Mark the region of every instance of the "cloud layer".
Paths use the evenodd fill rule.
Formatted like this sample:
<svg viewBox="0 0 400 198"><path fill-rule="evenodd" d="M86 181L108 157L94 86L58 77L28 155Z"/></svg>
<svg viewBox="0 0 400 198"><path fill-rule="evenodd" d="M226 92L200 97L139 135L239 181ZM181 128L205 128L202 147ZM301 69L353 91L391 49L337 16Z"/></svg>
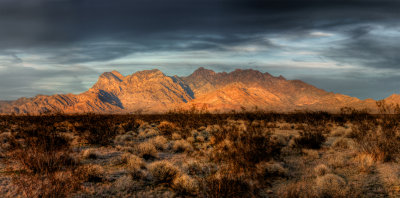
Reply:
<svg viewBox="0 0 400 198"><path fill-rule="evenodd" d="M23 96L84 91L94 83L97 75L105 71L116 69L128 74L143 69L158 68L168 74L187 75L200 65L220 71L230 71L236 68L254 68L277 75L281 74L290 79L300 78L321 88L362 98L370 98L381 99L397 91L396 83L399 79L400 59L397 55L400 44L399 17L400 1L370 0L347 1L313 0L308 1L292 0L269 1L265 0L130 0L32 0L27 3L20 0L2 0L0 6L0 100L14 99Z"/></svg>

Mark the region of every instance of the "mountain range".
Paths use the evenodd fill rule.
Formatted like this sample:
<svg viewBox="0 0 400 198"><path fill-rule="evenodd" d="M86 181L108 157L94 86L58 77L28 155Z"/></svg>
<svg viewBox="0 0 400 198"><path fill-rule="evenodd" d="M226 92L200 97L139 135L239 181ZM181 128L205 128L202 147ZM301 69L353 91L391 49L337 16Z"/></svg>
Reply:
<svg viewBox="0 0 400 198"><path fill-rule="evenodd" d="M38 95L32 98L23 98L13 101L0 101L0 114L38 114L51 112L72 113L135 113L139 112L148 113L159 113L171 110L196 108L208 110L212 112L222 112L245 109L250 110L254 109L283 112L288 112L298 110L322 111L337 112L343 107L352 107L356 109L367 109L373 112L377 112L376 101L372 99L363 100L345 95L325 91L299 80L287 80L281 76L277 77L256 70L248 69L244 70L238 69L228 73L224 72L218 73L201 67L188 76L184 77L174 76L167 76L157 69L140 71L126 77L116 71L102 73L93 87L83 93L77 94ZM387 103L400 103L400 95L395 94L385 99Z"/></svg>

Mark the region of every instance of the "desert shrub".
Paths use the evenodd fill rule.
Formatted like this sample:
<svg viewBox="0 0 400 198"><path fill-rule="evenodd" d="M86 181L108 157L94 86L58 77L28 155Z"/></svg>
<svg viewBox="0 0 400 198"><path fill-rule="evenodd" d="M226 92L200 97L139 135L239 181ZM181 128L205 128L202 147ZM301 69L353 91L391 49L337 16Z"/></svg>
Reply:
<svg viewBox="0 0 400 198"><path fill-rule="evenodd" d="M287 175L287 171L280 163L274 162L261 162L256 165L257 170L257 174L262 177L263 180L272 179L270 178L279 177L283 177Z"/></svg>
<svg viewBox="0 0 400 198"><path fill-rule="evenodd" d="M203 179L202 184L202 189L205 197L215 198L226 197L238 198L249 197L255 197L253 193L253 186L248 183L245 178L240 177L236 177L233 175L224 174L222 175L212 175Z"/></svg>
<svg viewBox="0 0 400 198"><path fill-rule="evenodd" d="M175 141L172 147L172 150L175 152L179 152L192 151L193 149L192 145L188 142L185 140L178 140L176 141Z"/></svg>
<svg viewBox="0 0 400 198"><path fill-rule="evenodd" d="M294 129L294 125L289 123L280 123L279 126L280 129L283 130L290 130Z"/></svg>
<svg viewBox="0 0 400 198"><path fill-rule="evenodd" d="M160 183L172 184L172 182L180 173L179 169L175 166L167 161L156 161L158 162L153 162L153 163L149 165L148 169L150 173L153 177L155 181L155 182Z"/></svg>
<svg viewBox="0 0 400 198"><path fill-rule="evenodd" d="M75 159L71 157L71 155L66 152L56 152L58 153L50 152L43 152L36 150L30 150L29 153L18 151L14 152L14 158L19 161L19 162L26 170L30 171L35 174L39 173L43 173L59 171L63 169L67 166L73 167L76 163Z"/></svg>
<svg viewBox="0 0 400 198"><path fill-rule="evenodd" d="M185 140L192 144L193 143L195 142L195 138L193 137L189 137Z"/></svg>
<svg viewBox="0 0 400 198"><path fill-rule="evenodd" d="M307 198L316 197L316 195L312 187L312 185L313 185L311 181L299 181L295 182L291 182L287 184L284 184L280 186L277 193L278 195L278 197L285 198Z"/></svg>
<svg viewBox="0 0 400 198"><path fill-rule="evenodd" d="M349 148L349 144L348 140L347 140L344 138L338 138L340 139L335 140L332 145L333 148L346 149L348 149Z"/></svg>
<svg viewBox="0 0 400 198"><path fill-rule="evenodd" d="M327 158L325 162L326 162L326 164L333 168L342 168L347 166L350 165L349 161L350 159L348 155L347 156L344 152L342 153L337 153L336 155L332 155Z"/></svg>
<svg viewBox="0 0 400 198"><path fill-rule="evenodd" d="M315 168L314 166L314 171L317 176L322 176L327 174L331 172L331 170L324 164L321 164L317 165Z"/></svg>
<svg viewBox="0 0 400 198"><path fill-rule="evenodd" d="M371 155L375 161L389 161L394 159L400 155L400 137L397 133L398 127L392 124L397 122L397 120L393 120L389 121L384 119L377 126L367 122L362 122L357 124L353 129L354 133L353 137L359 148L361 153L366 153Z"/></svg>
<svg viewBox="0 0 400 198"><path fill-rule="evenodd" d="M351 128L349 127L338 126L337 128L331 130L331 135L336 137L341 136L347 135L352 133Z"/></svg>
<svg viewBox="0 0 400 198"><path fill-rule="evenodd" d="M361 153L362 154L358 154L355 158L356 163L358 166L360 171L368 173L372 171L375 165L375 160L373 156L369 154Z"/></svg>
<svg viewBox="0 0 400 198"><path fill-rule="evenodd" d="M147 138L155 137L155 136L159 135L159 133L156 129L152 128L147 128L139 132L138 137L139 139L143 140Z"/></svg>
<svg viewBox="0 0 400 198"><path fill-rule="evenodd" d="M208 166L207 168L207 164L200 162L196 160L187 160L183 165L183 170L188 174L192 176L203 176L209 173L210 171Z"/></svg>
<svg viewBox="0 0 400 198"><path fill-rule="evenodd" d="M139 127L140 125L144 123L144 121L137 119L129 119L128 117L129 120L121 125L123 127L124 131L136 131Z"/></svg>
<svg viewBox="0 0 400 198"><path fill-rule="evenodd" d="M82 117L83 121L82 119L83 124L75 127L76 129L77 130L81 132L83 136L89 144L98 145L106 145L110 144L116 135L118 131L118 126L110 119L102 119L100 115L89 115L86 117Z"/></svg>
<svg viewBox="0 0 400 198"><path fill-rule="evenodd" d="M324 175L316 178L315 187L316 193L318 197L329 197L333 198L340 197L347 197L347 185L345 180L341 177L337 175L333 174L326 174Z"/></svg>
<svg viewBox="0 0 400 198"><path fill-rule="evenodd" d="M32 175L28 174L20 174L13 176L12 182L16 185L18 191L23 193L24 197L41 197L45 198L62 197L68 197L73 193L81 189L81 181L77 172L72 170L66 171L59 171L48 174L44 177L43 175L37 174Z"/></svg>
<svg viewBox="0 0 400 198"><path fill-rule="evenodd" d="M96 197L165 197L163 196L149 196L138 194L137 193L141 190L143 189L143 181L141 181L135 178L130 175L126 175L119 177L112 185L110 189L108 191L110 192L102 193ZM148 192L152 190L149 190L145 192Z"/></svg>
<svg viewBox="0 0 400 198"><path fill-rule="evenodd" d="M92 182L100 182L103 180L105 171L104 170L102 166L98 165L88 164L90 165L86 165L79 167L80 177L83 181Z"/></svg>
<svg viewBox="0 0 400 198"><path fill-rule="evenodd" d="M317 159L321 158L320 157L320 153L316 150L312 149L302 149L301 152L303 154L312 160Z"/></svg>
<svg viewBox="0 0 400 198"><path fill-rule="evenodd" d="M399 111L399 106L388 105L383 101L378 101L377 104L379 110L381 114L377 119L372 120L364 120L356 122L353 126L353 132L351 136L359 146L361 153L366 153L371 155L375 161L388 161L395 160L400 154L400 133L399 135L400 124L398 120L400 116Z"/></svg>
<svg viewBox="0 0 400 198"><path fill-rule="evenodd" d="M232 127L229 132L223 130L212 134L212 143L213 149L210 155L210 159L218 163L222 162L226 162L231 165L232 171L241 171L254 169L256 164L263 161L267 161L274 158L279 158L281 150L283 146L278 142L272 139L269 131L266 131L260 126L249 125L246 132L241 132Z"/></svg>
<svg viewBox="0 0 400 198"><path fill-rule="evenodd" d="M134 179L129 175L125 175L123 176L118 178L113 184L113 190L116 192L128 192L132 189L135 184Z"/></svg>
<svg viewBox="0 0 400 198"><path fill-rule="evenodd" d="M188 176L188 175L183 174L181 175L176 177L173 181L173 182L172 186L175 191L176 192L180 195L184 195L182 196L189 195L196 195L198 191L198 184L196 180Z"/></svg>
<svg viewBox="0 0 400 198"><path fill-rule="evenodd" d="M69 147L68 139L54 131L54 127L48 127L40 125L25 128L21 128L19 132L14 134L9 140L9 144L5 150L6 159L10 170L15 170L11 176L13 182L19 191L24 193L25 197L65 197L71 193L80 189L81 181L79 178L79 174L76 170L79 164L72 156L72 152Z"/></svg>
<svg viewBox="0 0 400 198"><path fill-rule="evenodd" d="M99 154L93 149L90 148L88 149L83 150L82 154L82 158L87 159L97 159L99 156Z"/></svg>
<svg viewBox="0 0 400 198"><path fill-rule="evenodd" d="M159 150L164 150L166 149L168 145L168 141L165 137L161 136L157 136L153 138L148 141L150 142Z"/></svg>
<svg viewBox="0 0 400 198"><path fill-rule="evenodd" d="M145 163L143 159L135 155L131 154L125 154L121 157L123 157L124 161L126 161L126 165L127 164L129 168L136 169L144 168L145 167Z"/></svg>
<svg viewBox="0 0 400 198"><path fill-rule="evenodd" d="M171 137L173 140L178 140L182 139L182 136L181 135L177 133L173 133Z"/></svg>
<svg viewBox="0 0 400 198"><path fill-rule="evenodd" d="M149 142L144 142L137 145L136 150L139 156L147 160L147 159L151 159L156 158L158 157L158 153L156 147L152 144Z"/></svg>
<svg viewBox="0 0 400 198"><path fill-rule="evenodd" d="M128 141L132 141L134 137L132 135L128 134L122 134L124 135L120 135L116 136L114 142L118 144L119 143L123 143Z"/></svg>
<svg viewBox="0 0 400 198"><path fill-rule="evenodd" d="M12 134L9 132L0 132L0 144L3 144L1 145L5 144L9 143L9 142L12 138Z"/></svg>
<svg viewBox="0 0 400 198"><path fill-rule="evenodd" d="M177 126L174 123L166 121L162 121L157 127L161 132L164 135L169 137L170 136L175 132L178 130L179 130Z"/></svg>
<svg viewBox="0 0 400 198"><path fill-rule="evenodd" d="M20 140L12 139L12 144L9 148L7 156L9 161L15 162L23 166L25 170L35 174L39 173L39 174L55 172L62 170L67 167L73 167L78 164L72 156L69 147L69 143L64 136L59 135L50 128L41 129L38 129L23 131L18 135Z"/></svg>
<svg viewBox="0 0 400 198"><path fill-rule="evenodd" d="M197 142L204 142L205 140L206 139L202 136L197 136L196 139Z"/></svg>
<svg viewBox="0 0 400 198"><path fill-rule="evenodd" d="M326 140L325 136L323 135L321 131L313 129L309 129L304 131L299 132L301 136L294 138L294 146L297 148L304 148L315 149L319 149Z"/></svg>

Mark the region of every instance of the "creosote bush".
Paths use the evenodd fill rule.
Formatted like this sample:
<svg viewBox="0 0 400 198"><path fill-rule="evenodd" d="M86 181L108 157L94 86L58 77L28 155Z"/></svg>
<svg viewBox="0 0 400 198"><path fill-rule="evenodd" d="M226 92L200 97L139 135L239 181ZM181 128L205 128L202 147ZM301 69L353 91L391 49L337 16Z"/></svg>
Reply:
<svg viewBox="0 0 400 198"><path fill-rule="evenodd" d="M17 168L12 175L12 181L19 191L28 197L64 197L80 189L81 181L79 171L76 170L79 163L72 156L68 140L63 136L56 132L53 127L37 126L30 126L32 127L22 128L9 139L10 143L6 150L6 159L11 166L11 170Z"/></svg>
<svg viewBox="0 0 400 198"><path fill-rule="evenodd" d="M300 136L295 138L294 141L294 146L297 148L302 148L317 149L321 148L322 145L326 140L325 136L322 133L322 132L317 129L309 129L299 132L300 134Z"/></svg>
<svg viewBox="0 0 400 198"><path fill-rule="evenodd" d="M226 162L231 165L232 171L241 172L244 170L249 170L254 169L256 164L263 161L267 161L275 158L279 158L281 150L283 146L272 138L269 131L265 131L261 126L247 125L247 131L243 132L238 130L234 127L228 130L224 129L213 133L213 149L210 158L216 162Z"/></svg>
<svg viewBox="0 0 400 198"><path fill-rule="evenodd" d="M159 130L160 130L162 134L168 137L169 137L175 132L179 129L178 128L174 123L167 121L163 121L157 126Z"/></svg>
<svg viewBox="0 0 400 198"><path fill-rule="evenodd" d="M225 174L220 175L213 175L206 178L204 180L202 183L203 185L203 192L205 193L205 197L215 198L226 197L238 198L251 197L255 197L253 192L254 190L252 185L247 182L245 178L238 177L233 175Z"/></svg>
<svg viewBox="0 0 400 198"><path fill-rule="evenodd" d="M400 132L399 134L400 125L399 121L400 115L400 109L398 105L396 106L386 104L384 101L378 101L377 105L379 109L382 114L377 117L377 119L371 120L361 120L355 123L353 127L353 132L350 137L353 138L358 145L361 153L365 153L370 155L376 161L394 161L395 159L400 157Z"/></svg>
<svg viewBox="0 0 400 198"><path fill-rule="evenodd" d="M16 139L13 139L8 151L8 160L18 163L24 167L26 171L36 174L50 173L65 169L66 168L74 168L77 164L74 158L72 158L70 154L69 143L64 136L59 135L50 128L46 127L46 128L29 129L21 132L15 135Z"/></svg>

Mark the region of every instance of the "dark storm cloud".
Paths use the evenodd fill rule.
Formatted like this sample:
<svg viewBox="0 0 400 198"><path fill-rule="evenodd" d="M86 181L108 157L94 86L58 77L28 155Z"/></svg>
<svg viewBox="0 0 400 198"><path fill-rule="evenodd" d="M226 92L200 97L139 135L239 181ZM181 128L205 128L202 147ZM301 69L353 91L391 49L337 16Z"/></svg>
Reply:
<svg viewBox="0 0 400 198"><path fill-rule="evenodd" d="M325 56L335 60L338 62L347 63L380 69L400 69L400 56L397 54L400 50L400 41L399 39L400 33L396 36L387 35L383 34L377 35L370 33L371 28L360 28L351 33L354 36L341 42L337 47L331 47L325 52Z"/></svg>
<svg viewBox="0 0 400 198"><path fill-rule="evenodd" d="M25 72L27 78L20 78L16 84L29 90L29 83L60 74L65 70L54 67L53 73L22 66L29 63L24 58L34 55L43 57L35 59L35 64L51 67L54 65L68 67L94 62L104 62L121 58L137 53L141 53L206 51L217 54L222 52L235 54L237 49L244 49L243 46L261 46L262 50L289 51L290 46L273 42L273 38L278 36L294 42L310 38L313 32L326 32L341 36L342 40L334 41L322 50L316 51L318 57L291 57L294 62L305 62L317 60L331 60L343 65L347 64L356 65L362 68L388 69L399 70L400 58L396 54L400 49L400 33L394 36L385 34L385 28L399 28L400 8L400 1L394 0L225 0L28 0L0 0L0 92L4 94L9 81L14 82L9 76L11 71ZM203 62L221 70L230 70L231 65L225 65L220 62ZM336 83L327 83L321 79L315 81L315 85L324 88L328 88ZM65 84L76 87L70 91L86 89L79 82L74 84L72 81ZM200 59L194 62L183 62L191 67L202 64ZM73 79L74 74L82 78L89 73L70 73L66 72ZM396 78L387 77L380 80L388 83ZM354 91L355 96L368 95ZM377 35L376 30L380 28L381 34ZM253 68L258 66L249 63ZM369 90L367 85L363 90ZM12 94L11 88L7 93ZM339 91L347 90L343 87ZM310 49L314 43L310 43ZM254 60L255 64L260 60Z"/></svg>
<svg viewBox="0 0 400 198"><path fill-rule="evenodd" d="M78 43L99 39L113 40L136 43L153 47L162 46L165 42L179 40L188 36L217 35L223 38L211 42L219 44L233 44L238 41L228 36L241 34L249 37L263 33L273 33L296 34L314 29L328 29L341 31L340 27L347 25L354 25L370 23L387 24L395 23L400 15L398 11L399 3L395 1L328 1L324 0L314 1L294 1L282 0L278 1L258 0L194 0L190 1L180 0L121 0L117 1L99 0L37 0L25 5L20 1L12 1L8 0L0 2L0 28L0 43L2 48L44 46L49 47L60 46L64 47Z"/></svg>

